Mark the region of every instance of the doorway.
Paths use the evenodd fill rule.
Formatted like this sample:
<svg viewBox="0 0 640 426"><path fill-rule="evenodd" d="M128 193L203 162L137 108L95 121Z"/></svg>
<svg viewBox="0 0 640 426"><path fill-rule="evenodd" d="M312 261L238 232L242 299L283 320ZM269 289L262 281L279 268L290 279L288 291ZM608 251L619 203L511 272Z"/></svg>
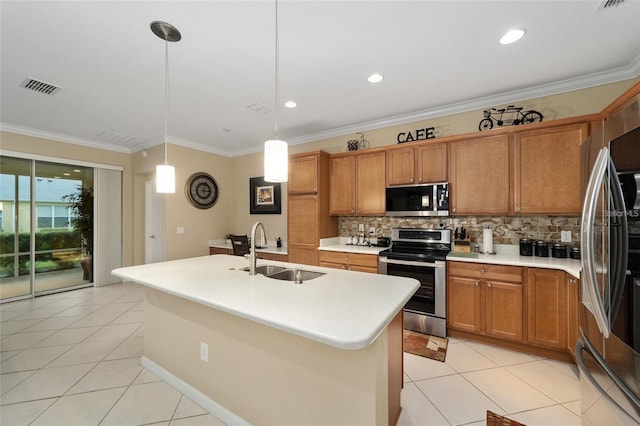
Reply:
<svg viewBox="0 0 640 426"><path fill-rule="evenodd" d="M94 168L13 157L1 156L2 170L0 177L0 302L89 286L93 283L93 196Z"/></svg>
<svg viewBox="0 0 640 426"><path fill-rule="evenodd" d="M164 198L158 195L155 189L155 181L145 181L145 264L159 262L164 260Z"/></svg>

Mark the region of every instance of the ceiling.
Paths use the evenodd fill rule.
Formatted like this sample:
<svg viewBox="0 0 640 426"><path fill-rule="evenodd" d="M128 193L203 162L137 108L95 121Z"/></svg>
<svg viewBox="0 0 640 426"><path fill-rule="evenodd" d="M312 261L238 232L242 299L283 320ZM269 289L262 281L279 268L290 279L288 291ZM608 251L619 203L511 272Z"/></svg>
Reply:
<svg viewBox="0 0 640 426"><path fill-rule="evenodd" d="M640 0L630 0L602 10L602 1L283 1L278 2L279 66L279 103L292 99L299 103L295 110L277 106L278 136L294 144L536 97L640 76ZM3 130L124 152L133 152L163 143L165 42L153 34L148 25L154 20L168 21L180 30L183 40L169 44L170 102L167 136L168 142L233 157L262 150L263 141L275 136L275 4L271 1L1 1L0 6L1 103L0 122ZM19 87L27 77L61 87L54 95L47 95ZM498 40L509 28L526 28L526 36L514 45L499 45ZM379 84L367 83L367 77L375 71L385 76ZM247 107L256 104L267 109L259 112Z"/></svg>

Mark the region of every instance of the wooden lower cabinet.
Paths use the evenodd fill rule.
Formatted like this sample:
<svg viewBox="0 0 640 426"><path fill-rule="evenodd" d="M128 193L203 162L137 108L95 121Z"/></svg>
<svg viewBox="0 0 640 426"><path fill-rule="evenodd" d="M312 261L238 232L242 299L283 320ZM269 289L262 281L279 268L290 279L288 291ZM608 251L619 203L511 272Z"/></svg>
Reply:
<svg viewBox="0 0 640 426"><path fill-rule="evenodd" d="M579 296L580 280L566 273L567 291L567 336L568 340L567 344L567 348L575 360L575 346L579 336L579 309L580 301Z"/></svg>
<svg viewBox="0 0 640 426"><path fill-rule="evenodd" d="M319 266L347 270L374 273L378 273L378 256L374 255L353 253L343 252L327 251L319 250Z"/></svg>
<svg viewBox="0 0 640 426"><path fill-rule="evenodd" d="M256 254L259 259L277 261L287 262L288 260L288 256L284 254L268 253L261 252L257 252Z"/></svg>
<svg viewBox="0 0 640 426"><path fill-rule="evenodd" d="M527 288L528 334L527 343L562 349L567 349L567 296L566 277L564 271L536 268L527 268Z"/></svg>
<svg viewBox="0 0 640 426"><path fill-rule="evenodd" d="M225 254L232 255L234 254L233 249L229 249L218 247L209 247L209 253L210 255L221 254Z"/></svg>
<svg viewBox="0 0 640 426"><path fill-rule="evenodd" d="M447 299L447 326L452 329L481 334L502 339L521 342L523 338L523 300L522 267L456 262L448 262Z"/></svg>

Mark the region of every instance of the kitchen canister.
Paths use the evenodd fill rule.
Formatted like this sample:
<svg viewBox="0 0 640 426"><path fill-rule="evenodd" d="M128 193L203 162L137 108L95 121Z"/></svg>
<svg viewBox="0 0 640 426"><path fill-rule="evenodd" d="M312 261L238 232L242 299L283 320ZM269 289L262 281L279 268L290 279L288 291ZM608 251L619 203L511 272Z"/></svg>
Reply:
<svg viewBox="0 0 640 426"><path fill-rule="evenodd" d="M569 250L569 257L572 259L580 260L581 256L581 252L579 247L574 247Z"/></svg>
<svg viewBox="0 0 640 426"><path fill-rule="evenodd" d="M552 245L551 249L551 253L553 258L566 258L567 256L567 247L563 244L562 244L557 243Z"/></svg>
<svg viewBox="0 0 640 426"><path fill-rule="evenodd" d="M549 247L548 242L544 241L537 241L535 244L535 256L540 257L549 257Z"/></svg>
<svg viewBox="0 0 640 426"><path fill-rule="evenodd" d="M533 256L533 246L534 244L532 240L528 238L524 238L519 240L520 254L522 256Z"/></svg>

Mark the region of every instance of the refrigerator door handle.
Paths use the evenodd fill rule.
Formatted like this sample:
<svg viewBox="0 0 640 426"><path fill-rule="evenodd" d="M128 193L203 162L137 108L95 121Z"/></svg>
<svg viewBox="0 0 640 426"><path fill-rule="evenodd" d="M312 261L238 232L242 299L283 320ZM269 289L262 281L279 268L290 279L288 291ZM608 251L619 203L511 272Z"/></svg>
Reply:
<svg viewBox="0 0 640 426"><path fill-rule="evenodd" d="M615 321L622 299L625 287L629 251L628 242L629 238L625 204L620 181L612 159L610 159L609 169L611 198L612 208L610 214L610 237L615 251L609 253L612 259L609 263L611 269L611 294L609 316L610 324Z"/></svg>
<svg viewBox="0 0 640 426"><path fill-rule="evenodd" d="M582 352L584 350L588 352L602 370L628 398L636 407L637 410L640 410L640 400L637 395L627 387L627 385L616 375L601 357L596 350L583 335L577 342L575 347L576 361L581 377L585 377L590 383L600 394L602 398L615 407L628 418L631 425L638 422L609 395L609 391L603 389L590 372L584 360Z"/></svg>
<svg viewBox="0 0 640 426"><path fill-rule="evenodd" d="M585 196L581 221L581 236L582 268L584 273L584 277L582 281L592 305L593 313L597 325L604 338L608 338L610 333L609 321L604 307L604 303L598 291L596 278L594 236L595 217L597 204L597 196L602 185L609 165L609 150L605 147L600 150L595 163L588 184Z"/></svg>

